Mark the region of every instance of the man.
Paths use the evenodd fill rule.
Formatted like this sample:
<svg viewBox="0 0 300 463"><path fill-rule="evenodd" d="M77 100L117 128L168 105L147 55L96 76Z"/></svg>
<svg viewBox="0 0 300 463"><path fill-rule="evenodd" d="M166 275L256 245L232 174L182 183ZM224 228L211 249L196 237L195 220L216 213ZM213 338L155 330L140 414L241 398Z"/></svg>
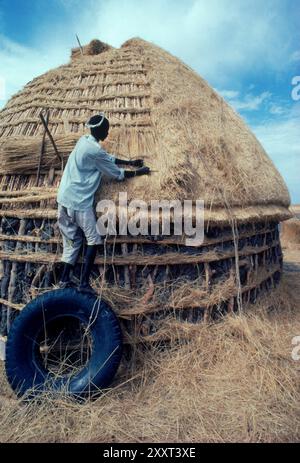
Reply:
<svg viewBox="0 0 300 463"><path fill-rule="evenodd" d="M102 239L96 228L96 218L94 208L94 196L101 182L102 174L119 181L139 175L146 175L150 173L150 168L143 167L143 159L132 160L121 160L107 153L101 146L100 141L104 141L107 137L109 132L109 122L103 113L92 117L86 125L90 130L92 134L82 136L78 141L68 160L63 173L57 196L58 210L58 225L63 238L63 253L61 261L65 263L59 285L62 289L72 285L71 271L76 264L83 240L83 234L87 241L87 249L82 273L78 290L87 293L95 293L88 282L95 258L98 245L102 244ZM137 167L137 170L124 170L120 165Z"/></svg>

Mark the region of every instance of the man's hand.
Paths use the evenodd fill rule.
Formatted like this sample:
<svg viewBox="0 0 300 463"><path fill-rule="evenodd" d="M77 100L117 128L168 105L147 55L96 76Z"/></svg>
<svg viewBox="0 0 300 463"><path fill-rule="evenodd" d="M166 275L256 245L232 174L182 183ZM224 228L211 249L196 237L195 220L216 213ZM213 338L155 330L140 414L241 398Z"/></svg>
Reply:
<svg viewBox="0 0 300 463"><path fill-rule="evenodd" d="M144 165L144 160L142 159L138 159L130 161L132 166L135 167L142 168Z"/></svg>
<svg viewBox="0 0 300 463"><path fill-rule="evenodd" d="M150 168L145 166L145 167L140 168L137 170L136 171L136 175L138 176L145 175L149 175L151 172Z"/></svg>
<svg viewBox="0 0 300 463"><path fill-rule="evenodd" d="M132 178L136 176L147 175L151 173L151 171L149 167L144 166L144 167L138 169L134 171L132 170L125 170L124 173L124 178Z"/></svg>

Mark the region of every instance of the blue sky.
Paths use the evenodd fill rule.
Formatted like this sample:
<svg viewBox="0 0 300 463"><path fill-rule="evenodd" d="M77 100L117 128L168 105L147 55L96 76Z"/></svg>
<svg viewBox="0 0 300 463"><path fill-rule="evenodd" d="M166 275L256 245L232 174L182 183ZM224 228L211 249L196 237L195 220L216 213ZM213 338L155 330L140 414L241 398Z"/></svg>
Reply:
<svg viewBox="0 0 300 463"><path fill-rule="evenodd" d="M208 81L242 116L251 127L286 180L294 203L300 203L300 102L292 99L292 79L300 75L300 0L292 0L131 0L0 0L0 108L4 106L7 99L27 82L39 74L68 61L70 49L76 45L75 33L79 35L82 43L98 38L117 47L130 37L139 36L163 47L186 62Z"/></svg>

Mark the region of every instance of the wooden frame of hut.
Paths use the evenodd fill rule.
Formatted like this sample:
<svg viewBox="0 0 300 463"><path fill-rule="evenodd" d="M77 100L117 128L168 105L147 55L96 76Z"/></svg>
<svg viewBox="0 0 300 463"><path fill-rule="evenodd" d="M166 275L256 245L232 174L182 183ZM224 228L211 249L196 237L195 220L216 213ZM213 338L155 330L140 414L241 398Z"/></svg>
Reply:
<svg viewBox="0 0 300 463"><path fill-rule="evenodd" d="M117 199L119 191L127 192L128 200L136 198L145 200L148 205L152 199L205 200L205 240L200 247L186 247L184 236L123 236L107 237L105 241L105 255L95 258L94 287L109 301L123 322L125 342L156 341L164 338L164 327L174 325L178 331L190 324L239 309L244 302L254 302L260 292L274 288L279 281L282 269L282 257L278 226L279 222L291 217L289 193L281 177L257 140L234 110L198 75L181 61L154 45L139 39L130 39L117 50L95 39L81 50L74 49L69 63L34 79L12 98L0 112L0 241L1 316L0 333L5 334L18 311L38 293L56 287L60 272L61 239L56 224L56 193L61 177L61 163L55 151L55 146L65 163L79 136L85 132L84 124L91 115L104 110L111 123L110 136L105 146L108 151L127 158L144 157L146 164L155 171L151 176L131 179L122 183L103 183L97 198ZM48 112L48 126L55 143L54 147L40 118L41 111ZM79 274L81 266L80 260L75 271Z"/></svg>

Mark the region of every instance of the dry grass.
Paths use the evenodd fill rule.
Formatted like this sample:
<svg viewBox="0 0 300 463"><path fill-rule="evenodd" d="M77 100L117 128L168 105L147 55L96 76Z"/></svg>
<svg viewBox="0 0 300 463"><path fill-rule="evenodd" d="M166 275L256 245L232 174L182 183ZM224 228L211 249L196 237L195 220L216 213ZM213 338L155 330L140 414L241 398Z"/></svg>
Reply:
<svg viewBox="0 0 300 463"><path fill-rule="evenodd" d="M173 345L168 349L138 350L133 364L123 365L113 387L93 402L80 405L64 397L52 397L48 395L36 402L26 403L14 400L2 372L0 382L0 442L145 442L164 442L168 441L185 442L280 442L300 441L300 404L299 377L300 363L291 359L292 338L300 333L300 287L299 274L286 273L280 287L272 295L244 314L227 317L220 323L209 326L201 325L197 334L189 344Z"/></svg>
<svg viewBox="0 0 300 463"><path fill-rule="evenodd" d="M12 171L17 174L23 175L25 173L36 173L40 155L41 147L41 142L39 138L33 138L29 139L22 137L16 137L3 142L1 146L1 152L5 152L5 156L1 157L1 162L0 173L4 174ZM67 134L56 137L55 142L60 155L65 159L67 158L77 142L78 138L75 134ZM56 156L52 145L48 138L46 140L42 159L41 168L45 169L50 166L61 168L61 164Z"/></svg>

